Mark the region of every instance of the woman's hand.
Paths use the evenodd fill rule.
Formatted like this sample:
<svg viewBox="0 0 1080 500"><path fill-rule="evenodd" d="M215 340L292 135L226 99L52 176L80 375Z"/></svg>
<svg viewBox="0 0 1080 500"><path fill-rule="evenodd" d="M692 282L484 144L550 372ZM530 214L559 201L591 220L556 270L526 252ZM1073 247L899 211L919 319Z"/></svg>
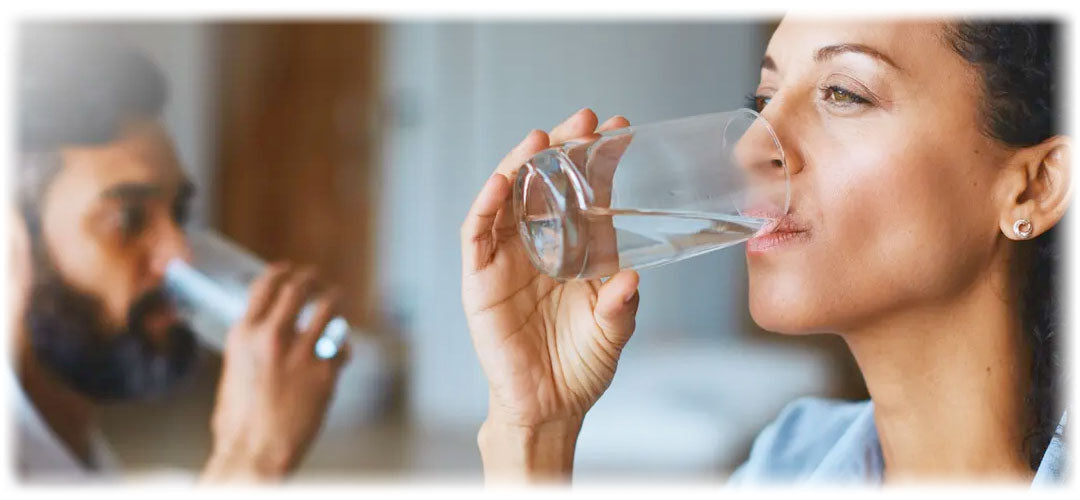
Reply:
<svg viewBox="0 0 1080 500"><path fill-rule="evenodd" d="M348 358L347 346L334 358L325 361L314 356L314 346L322 331L336 313L336 294L322 294L315 302L314 314L303 331L298 332L296 326L297 316L315 285L314 273L311 269L297 271L286 265L274 264L252 286L248 308L243 319L229 331L224 352L223 369L212 419L213 450L203 476L204 481L242 480L280 480L295 468L321 426L341 367Z"/></svg>
<svg viewBox="0 0 1080 500"><path fill-rule="evenodd" d="M513 476L529 479L561 479L569 477L572 468L573 450L583 417L611 383L621 350L633 332L638 302L638 275L632 271L621 271L602 284L599 280L556 281L534 269L521 242L512 213L510 187L520 165L541 149L601 131L630 125L623 117L613 117L597 130L595 113L586 109L574 114L548 134L534 130L503 159L476 199L461 229L463 260L463 303L475 348L489 382L489 413L478 438L487 476Z"/></svg>

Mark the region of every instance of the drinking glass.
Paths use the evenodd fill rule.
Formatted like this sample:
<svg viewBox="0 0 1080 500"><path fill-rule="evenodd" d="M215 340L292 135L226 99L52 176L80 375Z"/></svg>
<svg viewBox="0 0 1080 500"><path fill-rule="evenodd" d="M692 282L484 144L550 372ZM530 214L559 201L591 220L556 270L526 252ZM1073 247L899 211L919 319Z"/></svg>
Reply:
<svg viewBox="0 0 1080 500"><path fill-rule="evenodd" d="M165 288L177 301L181 311L189 320L196 331L202 333L203 339L219 350L223 348L224 337L210 335L206 332L222 332L241 318L246 311L249 289L253 281L265 271L266 263L245 249L210 230L191 230L186 234L193 258L190 262L174 258L166 267ZM335 356L349 337L350 327L342 317L334 317L324 329L314 348L315 355L322 359L329 359ZM297 326L300 330L309 322L314 312L314 306L309 303L302 310L297 319Z"/></svg>
<svg viewBox="0 0 1080 500"><path fill-rule="evenodd" d="M777 219L788 211L790 199L789 175L781 145L770 124L754 110L741 109L607 131L575 140L538 152L519 169L513 188L514 215L529 259L542 272L558 279L591 279L607 276L625 268L641 269L667 264L740 243L774 228Z"/></svg>

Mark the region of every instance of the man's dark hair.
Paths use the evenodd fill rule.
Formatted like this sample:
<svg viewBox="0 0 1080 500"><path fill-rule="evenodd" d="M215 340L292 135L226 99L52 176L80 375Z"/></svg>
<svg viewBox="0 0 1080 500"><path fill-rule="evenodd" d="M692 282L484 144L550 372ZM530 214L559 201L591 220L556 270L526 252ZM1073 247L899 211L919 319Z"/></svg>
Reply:
<svg viewBox="0 0 1080 500"><path fill-rule="evenodd" d="M20 40L16 76L18 142L19 152L48 152L64 145L107 143L115 139L125 120L159 117L167 97L167 82L156 65L142 53L129 47L93 37L72 35L58 28L32 28L26 29Z"/></svg>

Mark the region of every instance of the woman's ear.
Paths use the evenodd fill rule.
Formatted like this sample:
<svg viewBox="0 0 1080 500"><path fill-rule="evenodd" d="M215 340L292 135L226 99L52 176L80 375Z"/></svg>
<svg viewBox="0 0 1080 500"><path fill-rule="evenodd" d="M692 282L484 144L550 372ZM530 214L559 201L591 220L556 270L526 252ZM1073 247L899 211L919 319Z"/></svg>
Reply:
<svg viewBox="0 0 1080 500"><path fill-rule="evenodd" d="M1030 239L1050 229L1060 221L1068 207L1071 196L1071 145L1068 137L1058 135L1038 144L1017 151L1009 162L1000 184L1003 204L1001 212L1000 229L1009 238L1015 240Z"/></svg>

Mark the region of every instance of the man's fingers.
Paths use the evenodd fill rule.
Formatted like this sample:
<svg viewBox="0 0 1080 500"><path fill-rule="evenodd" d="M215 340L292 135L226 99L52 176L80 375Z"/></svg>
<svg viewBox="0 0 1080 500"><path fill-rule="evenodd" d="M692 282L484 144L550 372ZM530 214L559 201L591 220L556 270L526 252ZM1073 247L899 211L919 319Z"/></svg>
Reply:
<svg viewBox="0 0 1080 500"><path fill-rule="evenodd" d="M271 306L267 319L271 324L276 326L275 330L288 344L296 333L295 324L298 314L315 285L316 275L314 268L306 267L295 274L281 286L281 290Z"/></svg>
<svg viewBox="0 0 1080 500"><path fill-rule="evenodd" d="M277 293L280 286L291 273L292 265L284 262L277 262L269 265L264 273L255 280L250 287L249 299L243 320L253 324L264 316Z"/></svg>
<svg viewBox="0 0 1080 500"><path fill-rule="evenodd" d="M556 145L592 134L596 129L598 123L598 119L595 113L589 108L583 108L569 117L561 123L553 128L549 134L550 145Z"/></svg>
<svg viewBox="0 0 1080 500"><path fill-rule="evenodd" d="M488 263L495 249L495 242L493 238L492 230L500 210L508 198L510 191L509 181L499 173L495 173L487 181L475 200L462 226L461 233L463 266L468 271L473 271L481 269Z"/></svg>
<svg viewBox="0 0 1080 500"><path fill-rule="evenodd" d="M597 298L597 304L594 310L594 319L603 332L606 339L616 347L621 348L630 337L634 330L636 323L636 316L639 300L637 290L639 282L639 275L633 270L624 270L615 274L600 287Z"/></svg>
<svg viewBox="0 0 1080 500"><path fill-rule="evenodd" d="M324 293L314 301L312 315L302 331L298 333L300 338L296 347L303 350L305 355L312 355L316 344L326 328L335 315L340 305L341 294L339 290L335 289Z"/></svg>
<svg viewBox="0 0 1080 500"><path fill-rule="evenodd" d="M332 371L336 374L340 371L341 367L349 362L352 356L351 349L351 345L348 339L342 344L338 352L334 357L327 360L321 361L329 364Z"/></svg>

